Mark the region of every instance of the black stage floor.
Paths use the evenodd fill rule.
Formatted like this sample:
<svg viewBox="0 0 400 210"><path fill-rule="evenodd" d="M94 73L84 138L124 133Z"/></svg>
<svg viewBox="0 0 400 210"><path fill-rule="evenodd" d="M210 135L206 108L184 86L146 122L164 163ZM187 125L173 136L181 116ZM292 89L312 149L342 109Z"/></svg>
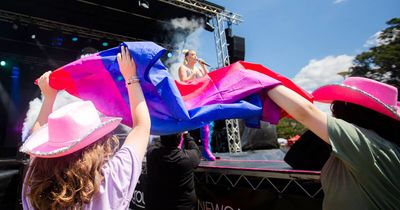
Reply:
<svg viewBox="0 0 400 210"><path fill-rule="evenodd" d="M281 149L271 149L269 150L260 150L235 153L217 153L213 154L217 157L217 161L201 161L197 171L207 171L211 172L244 175L280 178L289 179L297 178L319 180L320 171L296 170L283 161L285 154Z"/></svg>

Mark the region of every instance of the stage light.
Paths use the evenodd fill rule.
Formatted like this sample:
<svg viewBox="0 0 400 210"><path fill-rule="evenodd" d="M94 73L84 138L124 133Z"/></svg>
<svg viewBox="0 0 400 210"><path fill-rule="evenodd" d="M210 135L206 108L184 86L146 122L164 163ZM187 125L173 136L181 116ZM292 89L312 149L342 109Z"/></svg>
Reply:
<svg viewBox="0 0 400 210"><path fill-rule="evenodd" d="M19 20L14 20L12 23L12 29L14 30L18 30L20 22L19 24Z"/></svg>
<svg viewBox="0 0 400 210"><path fill-rule="evenodd" d="M206 22L204 27L205 29L206 30L210 32L212 32L216 29L215 28L211 23L207 22Z"/></svg>
<svg viewBox="0 0 400 210"><path fill-rule="evenodd" d="M5 67L7 63L5 62L7 61L2 60L1 62L0 60L0 66L4 67L4 65Z"/></svg>
<svg viewBox="0 0 400 210"><path fill-rule="evenodd" d="M77 42L78 41L78 37L74 37L76 36L72 37L72 39L70 39L74 42Z"/></svg>
<svg viewBox="0 0 400 210"><path fill-rule="evenodd" d="M213 32L215 29L213 25L207 22L205 25L205 29L208 31Z"/></svg>
<svg viewBox="0 0 400 210"><path fill-rule="evenodd" d="M13 66L12 69L11 74L11 78L18 79L20 74L20 70L19 67L15 66Z"/></svg>
<svg viewBox="0 0 400 210"><path fill-rule="evenodd" d="M107 47L109 45L108 42L103 42L102 45L103 47Z"/></svg>
<svg viewBox="0 0 400 210"><path fill-rule="evenodd" d="M174 55L170 52L168 52L167 55L168 58L170 58Z"/></svg>
<svg viewBox="0 0 400 210"><path fill-rule="evenodd" d="M32 39L37 39L39 34L39 31L37 27L34 23L30 23L27 25L27 29L26 30L30 36L28 36Z"/></svg>
<svg viewBox="0 0 400 210"><path fill-rule="evenodd" d="M12 27L14 30L18 30L18 26L19 27L16 23L13 23Z"/></svg>
<svg viewBox="0 0 400 210"><path fill-rule="evenodd" d="M11 72L11 78L10 93L12 101L15 105L17 107L19 107L21 102L20 93L21 93L20 88L21 87L20 80L20 68L17 66L13 66Z"/></svg>
<svg viewBox="0 0 400 210"><path fill-rule="evenodd" d="M150 6L148 1L146 0L138 0L138 2L139 6L145 8L145 9L149 9Z"/></svg>
<svg viewBox="0 0 400 210"><path fill-rule="evenodd" d="M54 37L52 40L52 41L51 45L54 46L59 47L63 45L63 43L64 39L61 37Z"/></svg>

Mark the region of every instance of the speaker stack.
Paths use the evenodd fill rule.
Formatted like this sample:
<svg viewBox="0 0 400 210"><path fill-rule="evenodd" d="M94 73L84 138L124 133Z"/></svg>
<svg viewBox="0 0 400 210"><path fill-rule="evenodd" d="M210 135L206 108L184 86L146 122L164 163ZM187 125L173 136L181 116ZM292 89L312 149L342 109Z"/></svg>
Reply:
<svg viewBox="0 0 400 210"><path fill-rule="evenodd" d="M242 37L237 36L233 36L232 33L231 29L227 28L229 29L226 29L226 36L228 47L228 51L230 62L231 63L233 63L239 61L243 61L245 58L245 39Z"/></svg>

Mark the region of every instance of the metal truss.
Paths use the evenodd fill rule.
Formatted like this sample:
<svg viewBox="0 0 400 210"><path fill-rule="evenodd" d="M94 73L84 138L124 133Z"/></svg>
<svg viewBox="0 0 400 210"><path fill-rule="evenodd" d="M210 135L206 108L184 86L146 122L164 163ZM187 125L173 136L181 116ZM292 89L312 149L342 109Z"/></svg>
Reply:
<svg viewBox="0 0 400 210"><path fill-rule="evenodd" d="M67 60L63 60L49 59L44 58L35 56L31 56L16 54L4 52L3 53L0 49L0 56L3 57L9 57L18 60L23 61L23 63L27 64L32 66L33 65L39 68L43 68L47 67L46 64L50 64L51 67L54 68L64 65L69 62Z"/></svg>
<svg viewBox="0 0 400 210"><path fill-rule="evenodd" d="M182 8L195 12L196 12L207 15L207 16L211 16L213 17L217 15L220 15L224 20L233 24L238 24L242 22L243 20L241 15L237 14L234 13L219 7L214 6L201 1L195 0L158 0L158 1L166 3Z"/></svg>
<svg viewBox="0 0 400 210"><path fill-rule="evenodd" d="M227 133L227 139L230 153L235 153L242 152L241 141L240 133L239 128L239 123L238 119L228 119L230 120L225 120Z"/></svg>
<svg viewBox="0 0 400 210"><path fill-rule="evenodd" d="M213 20L214 30L214 37L216 48L218 67L221 68L230 64L229 56L228 52L226 36L225 29L224 20L221 15L217 14L212 20Z"/></svg>
<svg viewBox="0 0 400 210"><path fill-rule="evenodd" d="M129 40L132 41L143 41L140 39L135 38L107 32L78 26L41 18L30 16L23 14L12 12L10 11L0 10L0 20L7 22L12 22L18 20L20 24L24 24L26 25L33 24L42 29L47 30L59 30L65 33L77 34L83 37L95 39L99 40L102 39L107 39L116 41L121 42Z"/></svg>
<svg viewBox="0 0 400 210"><path fill-rule="evenodd" d="M299 190L303 193L310 198L315 198L318 196L322 195L322 188L318 180L314 180L295 178L293 177L289 179L278 179L275 177L260 176L260 177L244 175L230 176L232 174L220 173L196 172L194 177L197 183L203 183L217 185L221 185L229 183L229 187L236 188L234 187L244 187L243 183L249 187L254 190L263 190L262 186L267 186L272 187L277 194L282 195L280 194L290 193L289 190L291 188L295 188ZM308 185L311 184L315 186L312 190L305 186ZM282 185L282 181L284 182ZM241 185L239 186L239 182Z"/></svg>
<svg viewBox="0 0 400 210"><path fill-rule="evenodd" d="M218 14L213 17L214 30L214 34L218 64L218 67L221 68L230 64L229 56L228 51L228 46L226 38L224 19L222 15ZM229 119L225 121L227 133L227 138L229 150L230 153L234 153L241 152L242 150L240 138L239 123L237 119Z"/></svg>

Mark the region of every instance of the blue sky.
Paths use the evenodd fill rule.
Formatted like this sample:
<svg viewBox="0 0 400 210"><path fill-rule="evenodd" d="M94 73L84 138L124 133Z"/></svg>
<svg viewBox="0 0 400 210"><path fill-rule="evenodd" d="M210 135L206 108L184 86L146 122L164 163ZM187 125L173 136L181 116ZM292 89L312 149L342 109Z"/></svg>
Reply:
<svg viewBox="0 0 400 210"><path fill-rule="evenodd" d="M374 35L386 27L386 21L394 17L400 17L400 0L394 0L280 0L210 0L213 2L223 6L228 10L242 15L244 20L241 24L233 26L233 34L244 37L246 42L246 61L262 64L287 77L292 79L301 86L310 91L326 83L337 83L343 80L337 73L346 69L350 66L354 56L368 49L375 40ZM217 65L213 33L202 30L198 33L199 38L198 55L214 66Z"/></svg>

